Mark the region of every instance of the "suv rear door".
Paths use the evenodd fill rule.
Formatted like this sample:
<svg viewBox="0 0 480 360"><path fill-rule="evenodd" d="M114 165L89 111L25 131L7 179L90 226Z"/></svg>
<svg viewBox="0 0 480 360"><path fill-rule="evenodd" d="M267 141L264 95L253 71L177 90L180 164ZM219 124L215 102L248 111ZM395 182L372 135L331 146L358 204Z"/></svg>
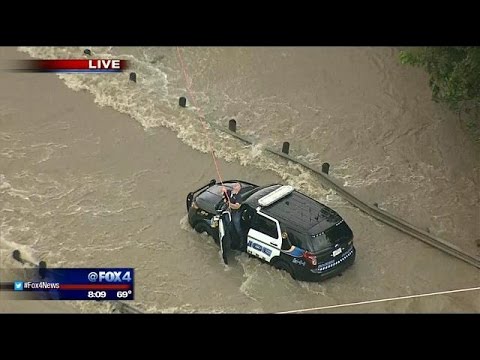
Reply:
<svg viewBox="0 0 480 360"><path fill-rule="evenodd" d="M280 228L279 224L277 220L258 211L254 215L252 221L251 226L248 232L247 241L247 252L268 262L270 262L274 257L279 256L282 242Z"/></svg>

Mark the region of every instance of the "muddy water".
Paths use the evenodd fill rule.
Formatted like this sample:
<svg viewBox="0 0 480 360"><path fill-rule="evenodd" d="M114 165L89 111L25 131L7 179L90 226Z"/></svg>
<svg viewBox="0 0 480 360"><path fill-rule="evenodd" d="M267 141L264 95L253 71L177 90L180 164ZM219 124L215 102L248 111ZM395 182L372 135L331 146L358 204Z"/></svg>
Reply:
<svg viewBox="0 0 480 360"><path fill-rule="evenodd" d="M8 263L9 249L19 247L34 259L44 259L54 266L131 266L137 268L137 306L148 311L211 312L269 312L475 286L480 283L479 271L367 217L321 186L312 173L261 152L262 143L279 147L284 139L291 142L291 153L317 165L328 160L332 165L332 174L360 197L426 228L471 252L475 252L474 239L479 238L478 203L478 154L447 110L431 102L424 75L419 70L401 67L397 62L397 50L384 48L272 48L184 49L181 54L199 108L177 109L178 96L186 94L183 76L176 49L153 48L143 49L94 49L97 55L122 57L131 60L138 77L138 84L128 83L128 75L61 75L61 82L53 75L2 74L0 145L1 246L3 262ZM192 231L185 221L184 194L215 176L206 136L211 136L225 178L241 178L261 184L278 181L287 182L334 208L352 225L359 255L356 264L341 276L319 284L297 283L284 274L240 254L232 266L224 268L213 241ZM422 311L480 311L477 293L470 293L357 307L345 311L403 312ZM195 116L200 112L222 124L232 117L237 119L239 131L256 138L260 145L252 148L213 131L207 134ZM26 49L37 57L78 57L81 49ZM74 304L85 311L105 311L99 304ZM3 57L26 56L4 48Z"/></svg>

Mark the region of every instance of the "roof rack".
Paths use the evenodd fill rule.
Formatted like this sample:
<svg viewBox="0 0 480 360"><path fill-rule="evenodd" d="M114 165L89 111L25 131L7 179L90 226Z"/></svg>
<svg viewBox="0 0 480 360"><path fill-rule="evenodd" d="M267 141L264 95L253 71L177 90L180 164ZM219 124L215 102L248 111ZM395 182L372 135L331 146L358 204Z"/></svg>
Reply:
<svg viewBox="0 0 480 360"><path fill-rule="evenodd" d="M295 190L292 186L288 185L284 185L273 191L267 195L266 195L258 200L258 204L263 207L269 206L279 200L293 192Z"/></svg>

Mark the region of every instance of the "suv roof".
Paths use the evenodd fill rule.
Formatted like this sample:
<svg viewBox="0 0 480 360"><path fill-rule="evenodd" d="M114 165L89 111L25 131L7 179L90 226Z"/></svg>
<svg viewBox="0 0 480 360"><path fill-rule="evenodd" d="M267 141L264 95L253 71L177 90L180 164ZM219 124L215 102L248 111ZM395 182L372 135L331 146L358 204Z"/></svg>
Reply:
<svg viewBox="0 0 480 360"><path fill-rule="evenodd" d="M262 208L262 212L275 218L287 226L291 227L295 230L303 232L312 235L318 234L339 223L342 219L335 211L313 199L295 190L293 192L270 205ZM280 187L282 185L276 184L260 188L247 198L246 203L254 208L259 207L258 200Z"/></svg>

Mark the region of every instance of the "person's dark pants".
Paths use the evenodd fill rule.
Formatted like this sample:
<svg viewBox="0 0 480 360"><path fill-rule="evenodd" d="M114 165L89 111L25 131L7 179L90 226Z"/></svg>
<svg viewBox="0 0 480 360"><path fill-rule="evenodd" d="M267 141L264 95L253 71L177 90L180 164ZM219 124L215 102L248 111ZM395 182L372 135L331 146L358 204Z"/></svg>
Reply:
<svg viewBox="0 0 480 360"><path fill-rule="evenodd" d="M236 244L238 249L243 249L246 245L242 228L241 227L241 215L240 211L232 211L231 216L232 214L232 223L236 233L238 240L239 241L235 241Z"/></svg>
<svg viewBox="0 0 480 360"><path fill-rule="evenodd" d="M241 215L239 211L232 211L232 221L234 225L236 231L238 235L241 235Z"/></svg>
<svg viewBox="0 0 480 360"><path fill-rule="evenodd" d="M223 213L221 217L221 220L223 224L224 230L224 235L220 240L222 248L222 256L225 264L228 265L228 260L227 255L231 248L232 240L231 233L232 223L229 219L229 218L228 214L224 213Z"/></svg>

